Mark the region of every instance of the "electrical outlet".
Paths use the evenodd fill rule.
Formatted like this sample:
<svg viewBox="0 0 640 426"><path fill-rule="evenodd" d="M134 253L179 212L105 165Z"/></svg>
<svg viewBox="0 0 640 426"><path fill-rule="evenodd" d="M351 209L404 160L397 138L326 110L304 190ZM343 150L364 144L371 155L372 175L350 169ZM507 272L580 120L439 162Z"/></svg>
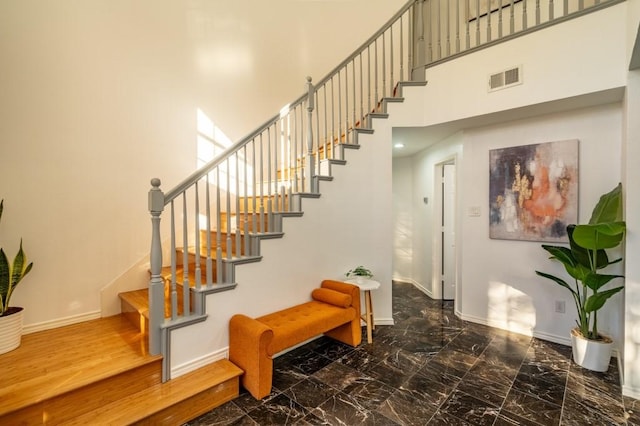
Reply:
<svg viewBox="0 0 640 426"><path fill-rule="evenodd" d="M565 301L557 300L555 302L555 312L558 313L565 313Z"/></svg>

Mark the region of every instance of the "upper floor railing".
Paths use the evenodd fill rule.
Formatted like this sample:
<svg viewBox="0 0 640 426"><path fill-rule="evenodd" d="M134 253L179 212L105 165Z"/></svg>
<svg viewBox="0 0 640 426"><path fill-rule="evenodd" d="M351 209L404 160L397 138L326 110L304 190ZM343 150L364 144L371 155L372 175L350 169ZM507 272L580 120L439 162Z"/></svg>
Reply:
<svg viewBox="0 0 640 426"><path fill-rule="evenodd" d="M620 2L625 0L420 0L418 4L415 39L416 57L416 67L430 66L494 44L574 18Z"/></svg>
<svg viewBox="0 0 640 426"><path fill-rule="evenodd" d="M204 295L235 287L234 265L260 260L259 240L281 235L281 217L300 214L300 198L317 196L319 182L324 176L327 162L343 160L343 149L357 147L356 132L370 128L371 118L380 113L380 104L395 96L397 84L402 81L424 79L424 68L506 39L622 1L618 0L413 0L408 2L379 30L327 75L315 84L308 78L308 90L255 130L234 144L171 190L163 194L159 179L153 179L149 197L149 208L152 219L152 237L150 261L149 312L150 351L154 354L161 353L162 330L204 319ZM170 259L163 268L163 252ZM165 219L163 232L161 217L166 209Z"/></svg>

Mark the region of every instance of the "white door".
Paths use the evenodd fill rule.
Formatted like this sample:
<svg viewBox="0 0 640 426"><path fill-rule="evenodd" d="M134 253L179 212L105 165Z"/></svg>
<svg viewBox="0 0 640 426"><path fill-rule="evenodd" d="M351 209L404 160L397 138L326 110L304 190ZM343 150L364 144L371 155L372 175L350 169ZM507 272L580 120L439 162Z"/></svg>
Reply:
<svg viewBox="0 0 640 426"><path fill-rule="evenodd" d="M455 298L455 219L455 164L446 164L443 166L442 219L442 298L446 300L451 300Z"/></svg>

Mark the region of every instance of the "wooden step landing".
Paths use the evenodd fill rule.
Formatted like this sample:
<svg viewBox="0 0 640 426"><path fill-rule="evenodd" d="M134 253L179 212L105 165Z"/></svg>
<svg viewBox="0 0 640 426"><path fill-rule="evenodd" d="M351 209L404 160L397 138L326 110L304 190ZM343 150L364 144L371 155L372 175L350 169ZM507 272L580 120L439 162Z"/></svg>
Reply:
<svg viewBox="0 0 640 426"><path fill-rule="evenodd" d="M131 424L146 425L179 425L205 413L239 396L239 376L244 372L228 360L221 360L169 381L132 394L127 397L80 416L64 424L71 425L127 425Z"/></svg>
<svg viewBox="0 0 640 426"><path fill-rule="evenodd" d="M61 424L77 416L113 402L123 397L160 383L162 356L149 356L146 336L141 335L124 317L117 315L26 335L22 337L22 344L18 349L0 356L0 364L4 365L0 393L0 424Z"/></svg>

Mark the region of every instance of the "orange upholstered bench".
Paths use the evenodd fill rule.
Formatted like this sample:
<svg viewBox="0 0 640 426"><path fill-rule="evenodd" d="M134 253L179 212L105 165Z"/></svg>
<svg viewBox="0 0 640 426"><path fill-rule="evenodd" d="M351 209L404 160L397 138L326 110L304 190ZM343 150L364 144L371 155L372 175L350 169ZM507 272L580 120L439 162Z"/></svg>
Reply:
<svg viewBox="0 0 640 426"><path fill-rule="evenodd" d="M229 349L229 359L243 370L242 385L257 399L263 398L271 393L273 366L273 355L323 333L328 336L355 347L361 343L360 308L360 292L357 286L338 281L324 280L318 289L313 290L311 301L254 319L241 314L234 315L230 321L229 332L230 336Z"/></svg>

